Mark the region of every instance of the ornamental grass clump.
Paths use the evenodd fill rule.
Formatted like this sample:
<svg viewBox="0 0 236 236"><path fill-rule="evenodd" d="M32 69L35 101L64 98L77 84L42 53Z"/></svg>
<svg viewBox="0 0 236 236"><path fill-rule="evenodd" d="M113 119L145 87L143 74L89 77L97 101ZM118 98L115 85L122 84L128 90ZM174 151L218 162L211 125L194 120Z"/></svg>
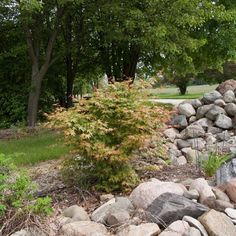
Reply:
<svg viewBox="0 0 236 236"><path fill-rule="evenodd" d="M91 99L87 100L82 99L72 108L68 110L59 109L49 117L52 123L60 127L64 130L66 136L70 142L74 142L77 148L77 156L66 161L64 166L63 173L66 180L71 183L79 185L84 187L93 186L100 190L108 191L121 190L126 190L135 185L138 181L138 177L130 163L133 151L139 149L147 138L155 133L156 136L157 129L161 128L167 117L167 112L163 108L147 102L146 98L143 94L143 87L139 85L133 85L131 89L128 83L116 83L108 86L105 90L99 90L94 93Z"/></svg>

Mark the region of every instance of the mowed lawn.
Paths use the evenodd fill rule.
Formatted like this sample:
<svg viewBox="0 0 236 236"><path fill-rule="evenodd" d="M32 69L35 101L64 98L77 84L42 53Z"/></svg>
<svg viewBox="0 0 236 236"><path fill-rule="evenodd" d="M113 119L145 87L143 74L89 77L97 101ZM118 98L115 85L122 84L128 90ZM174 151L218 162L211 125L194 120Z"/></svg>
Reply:
<svg viewBox="0 0 236 236"><path fill-rule="evenodd" d="M193 99L202 97L204 93L212 91L219 85L217 84L213 85L204 85L188 86L187 91L188 92L184 95L180 95L179 92L178 88L174 87L166 87L168 88L162 87L164 88L149 89L148 92L152 98L153 97L160 99Z"/></svg>
<svg viewBox="0 0 236 236"><path fill-rule="evenodd" d="M16 165L31 165L40 162L58 158L62 157L69 154L73 147L65 144L62 135L55 132L47 131L41 131L41 132L17 139L7 140L0 140L0 153L3 153L10 157Z"/></svg>

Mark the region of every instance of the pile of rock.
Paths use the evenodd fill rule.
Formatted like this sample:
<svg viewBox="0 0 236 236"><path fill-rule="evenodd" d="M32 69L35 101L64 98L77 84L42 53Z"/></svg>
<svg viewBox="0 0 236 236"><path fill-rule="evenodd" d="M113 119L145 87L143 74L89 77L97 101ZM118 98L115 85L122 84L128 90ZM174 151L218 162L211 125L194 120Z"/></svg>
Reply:
<svg viewBox="0 0 236 236"><path fill-rule="evenodd" d="M185 181L181 183L169 182L163 182L156 179L152 179L137 186L128 197L115 197L110 194L101 196L102 205L89 215L82 207L75 205L66 208L58 218L60 228L54 235L67 236L107 236L111 235L124 236L151 236L155 235L166 236L220 236L224 235L231 236L236 236L236 209L234 209L234 203L236 203L236 179L232 180L223 187L219 188L209 186L208 182L202 178ZM15 236L32 236L26 229L13 234ZM33 235L36 236L41 234Z"/></svg>
<svg viewBox="0 0 236 236"><path fill-rule="evenodd" d="M231 153L236 156L236 138L235 134L236 128L236 80L231 80L225 82L218 87L217 90L204 94L203 98L184 102L179 105L177 109L177 113L173 116L170 123L173 126L163 132L170 142L168 144L169 152L171 157L172 163L179 165L186 164L187 162L192 163L196 163L199 158L207 157L208 153L214 151Z"/></svg>

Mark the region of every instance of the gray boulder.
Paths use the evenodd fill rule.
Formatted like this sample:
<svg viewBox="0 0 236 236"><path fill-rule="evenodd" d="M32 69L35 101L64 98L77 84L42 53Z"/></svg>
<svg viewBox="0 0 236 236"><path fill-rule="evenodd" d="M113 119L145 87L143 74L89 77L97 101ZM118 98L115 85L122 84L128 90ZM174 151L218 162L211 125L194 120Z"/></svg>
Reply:
<svg viewBox="0 0 236 236"><path fill-rule="evenodd" d="M205 118L202 118L194 122L193 124L198 125L199 125L205 130L209 129L208 128L213 126L213 122L209 119L204 117Z"/></svg>
<svg viewBox="0 0 236 236"><path fill-rule="evenodd" d="M114 212L110 212L107 217L106 222L109 226L118 226L124 223L128 223L126 222L130 219L130 215L128 211L126 210L121 210L123 209L119 210L118 210Z"/></svg>
<svg viewBox="0 0 236 236"><path fill-rule="evenodd" d="M205 206L188 199L182 196L176 194L170 193L169 194L168 192L161 195L153 201L146 211L147 211L147 218L153 222L165 226L170 224L175 221L180 220L186 215L196 218L201 215L209 209L205 207Z"/></svg>
<svg viewBox="0 0 236 236"><path fill-rule="evenodd" d="M232 103L230 103L225 106L225 110L229 116L235 117L234 116L236 115L236 104Z"/></svg>
<svg viewBox="0 0 236 236"><path fill-rule="evenodd" d="M213 121L217 120L216 119L219 114L226 114L225 110L221 107L214 105L205 115L207 118Z"/></svg>
<svg viewBox="0 0 236 236"><path fill-rule="evenodd" d="M229 132L226 130L222 132L217 134L216 137L217 141L228 141L229 140L231 136Z"/></svg>
<svg viewBox="0 0 236 236"><path fill-rule="evenodd" d="M225 92L223 96L223 100L227 103L232 103L235 99L235 95L233 91L231 90L229 90Z"/></svg>
<svg viewBox="0 0 236 236"><path fill-rule="evenodd" d="M204 149L206 144L206 141L202 138L194 138L192 139L188 139L186 140L190 145L192 149L198 150L200 151Z"/></svg>
<svg viewBox="0 0 236 236"><path fill-rule="evenodd" d="M222 129L218 127L208 127L207 132L213 134L221 133L222 131Z"/></svg>
<svg viewBox="0 0 236 236"><path fill-rule="evenodd" d="M187 103L181 103L178 107L179 114L184 115L187 117L190 117L196 114L196 112L194 108L191 104Z"/></svg>
<svg viewBox="0 0 236 236"><path fill-rule="evenodd" d="M170 141L174 141L174 139L178 136L179 132L177 129L173 128L168 128L170 129L166 129L164 132L165 137L167 137Z"/></svg>
<svg viewBox="0 0 236 236"><path fill-rule="evenodd" d="M215 100L223 98L222 97L222 96L219 92L215 90L216 91L208 92L210 93L205 93L203 96L203 100L205 104L215 103L214 102Z"/></svg>
<svg viewBox="0 0 236 236"><path fill-rule="evenodd" d="M197 120L203 118L208 111L215 105L211 104L209 105L204 105L198 108L197 111L196 116Z"/></svg>
<svg viewBox="0 0 236 236"><path fill-rule="evenodd" d="M179 220L177 221L176 221L169 225L159 236L182 236L189 235L190 227L188 223L184 221Z"/></svg>
<svg viewBox="0 0 236 236"><path fill-rule="evenodd" d="M214 104L218 106L223 107L226 105L225 101L222 99L219 99L215 100Z"/></svg>
<svg viewBox="0 0 236 236"><path fill-rule="evenodd" d="M217 170L216 175L216 179L217 185L219 185L223 184L227 182L231 179L236 178L236 158L234 158L224 164Z"/></svg>
<svg viewBox="0 0 236 236"><path fill-rule="evenodd" d="M227 116L223 114L221 114L217 116L215 123L216 126L223 129L228 129L232 128L232 119Z"/></svg>
<svg viewBox="0 0 236 236"><path fill-rule="evenodd" d="M191 145L188 141L180 139L178 139L176 140L177 146L179 149L180 149L188 147L192 146Z"/></svg>
<svg viewBox="0 0 236 236"><path fill-rule="evenodd" d="M204 137L205 133L204 129L199 125L196 125L192 124L187 127L181 132L181 136L183 139L196 138L200 137Z"/></svg>
<svg viewBox="0 0 236 236"><path fill-rule="evenodd" d="M174 127L179 128L177 129L182 129L188 126L188 124L186 116L182 115L177 115L175 114L171 120L170 124Z"/></svg>
<svg viewBox="0 0 236 236"><path fill-rule="evenodd" d="M201 106L202 106L202 104L200 100L199 99L195 99L191 101L191 105L196 109Z"/></svg>

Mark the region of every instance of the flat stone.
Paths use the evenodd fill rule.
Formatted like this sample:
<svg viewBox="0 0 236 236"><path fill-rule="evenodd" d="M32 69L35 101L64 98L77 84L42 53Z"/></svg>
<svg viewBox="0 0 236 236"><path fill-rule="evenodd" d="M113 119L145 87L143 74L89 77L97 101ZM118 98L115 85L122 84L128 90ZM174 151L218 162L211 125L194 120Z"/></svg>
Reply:
<svg viewBox="0 0 236 236"><path fill-rule="evenodd" d="M221 236L225 235L230 236L235 236L236 234L236 229L231 221L229 217L227 217L224 213L218 212L214 210L210 210L210 211L204 214L200 217L198 219L202 224L210 236Z"/></svg>
<svg viewBox="0 0 236 236"><path fill-rule="evenodd" d="M236 104L232 103L230 103L226 105L224 109L225 109L225 110L229 116L234 117L236 114Z"/></svg>
<svg viewBox="0 0 236 236"><path fill-rule="evenodd" d="M155 199L164 193L168 192L173 193L180 195L183 195L184 191L185 191L181 185L176 183L170 182L160 182L162 183L156 182L144 182L146 183L142 183L134 189L130 195L130 199L136 208L146 209Z"/></svg>
<svg viewBox="0 0 236 236"><path fill-rule="evenodd" d="M188 216L184 216L183 219L183 221L185 221L191 226L196 228L200 231L202 236L208 236L208 234L204 227L199 221L192 217Z"/></svg>
<svg viewBox="0 0 236 236"><path fill-rule="evenodd" d="M236 219L236 209L228 208L227 209L226 207L225 212L230 218L235 219Z"/></svg>
<svg viewBox="0 0 236 236"><path fill-rule="evenodd" d="M199 197L199 194L197 190L193 189L191 190L185 191L183 196L189 199L196 199L196 201Z"/></svg>
<svg viewBox="0 0 236 236"><path fill-rule="evenodd" d="M198 120L204 117L207 112L215 105L211 104L209 105L204 105L198 108L197 111L196 116L197 120Z"/></svg>
<svg viewBox="0 0 236 236"><path fill-rule="evenodd" d="M159 235L159 234L161 231L158 225L154 223L144 223L142 224L137 226L135 225L130 225L121 230L117 233L117 236L150 236Z"/></svg>
<svg viewBox="0 0 236 236"><path fill-rule="evenodd" d="M64 210L63 213L64 216L67 217L74 219L78 221L88 221L90 220L89 216L85 210L81 207L80 207L77 205L73 205L69 207Z"/></svg>
<svg viewBox="0 0 236 236"><path fill-rule="evenodd" d="M159 236L171 236L180 235L184 236L185 235L189 235L190 227L187 222L179 220L177 221L176 221L169 225Z"/></svg>
<svg viewBox="0 0 236 236"><path fill-rule="evenodd" d="M213 103L214 103L215 100L223 98L222 97L222 96L218 91L214 90L214 91L207 93L206 92L203 96L203 99L204 103L208 104Z"/></svg>
<svg viewBox="0 0 236 236"><path fill-rule="evenodd" d="M218 115L221 114L226 114L225 110L221 107L214 105L213 106L206 114L205 113L206 118L211 119L209 120L215 121Z"/></svg>
<svg viewBox="0 0 236 236"><path fill-rule="evenodd" d="M204 178L199 178L197 179L196 179L192 182L190 186L190 190L193 189L197 190L200 196L199 195L199 199L200 203L204 203L204 199L205 200L210 197L216 198L213 192L207 182Z"/></svg>
<svg viewBox="0 0 236 236"><path fill-rule="evenodd" d="M228 182L227 182L225 190L226 193L232 202L233 201L235 204L236 202L236 179L234 179L236 178L232 179Z"/></svg>
<svg viewBox="0 0 236 236"><path fill-rule="evenodd" d="M189 117L193 116L197 113L196 112L194 108L191 104L187 103L181 103L178 107L179 114L184 115L188 118Z"/></svg>
<svg viewBox="0 0 236 236"><path fill-rule="evenodd" d="M205 207L205 206L198 203L196 203L191 200L179 195L167 192L157 197L147 209L147 218L153 222L157 223L164 226L167 225L171 224L173 221L180 220L186 215L191 216L195 218L201 215L209 209Z"/></svg>
<svg viewBox="0 0 236 236"><path fill-rule="evenodd" d="M217 127L225 129L228 129L232 128L232 119L227 116L223 114L221 114L217 116L215 124Z"/></svg>
<svg viewBox="0 0 236 236"><path fill-rule="evenodd" d="M102 224L90 221L78 221L76 222L70 223L63 225L60 231L59 235L62 236L90 236L94 235L101 236L107 236L109 235L107 230L105 226Z"/></svg>

